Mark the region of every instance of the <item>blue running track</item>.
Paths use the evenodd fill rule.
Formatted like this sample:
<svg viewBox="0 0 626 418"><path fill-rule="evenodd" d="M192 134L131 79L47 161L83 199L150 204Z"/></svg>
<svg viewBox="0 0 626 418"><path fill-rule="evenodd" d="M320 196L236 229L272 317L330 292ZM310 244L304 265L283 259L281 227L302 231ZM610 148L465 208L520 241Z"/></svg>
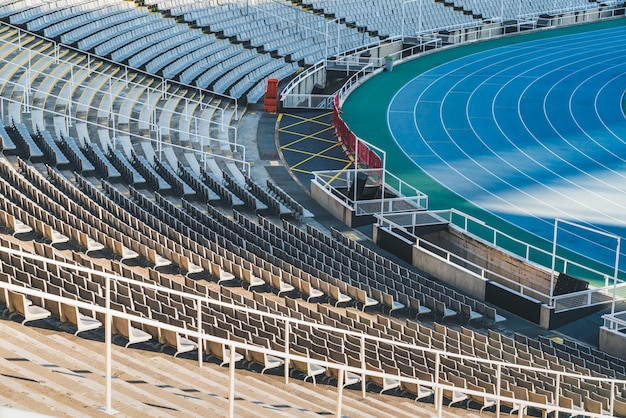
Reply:
<svg viewBox="0 0 626 418"><path fill-rule="evenodd" d="M626 237L626 119L621 105L626 87L626 26L589 32L537 40L491 49L456 59L424 72L401 87L390 102L387 113L388 129L399 147L421 170L450 190L479 207L536 235L552 241L555 217ZM611 266L614 260L615 241L602 241L603 249L593 245L597 239L577 232L570 236L572 250L582 252Z"/></svg>

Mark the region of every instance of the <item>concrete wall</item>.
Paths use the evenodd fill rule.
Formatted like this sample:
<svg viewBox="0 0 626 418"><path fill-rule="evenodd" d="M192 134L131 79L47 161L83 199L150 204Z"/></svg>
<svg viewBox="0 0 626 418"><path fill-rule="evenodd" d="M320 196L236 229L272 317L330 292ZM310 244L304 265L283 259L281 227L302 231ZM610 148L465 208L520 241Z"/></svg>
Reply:
<svg viewBox="0 0 626 418"><path fill-rule="evenodd" d="M599 10L595 10L591 9L593 10L582 11L584 12L579 12L577 22L581 23L584 22L590 22L595 21L600 19L600 12Z"/></svg>
<svg viewBox="0 0 626 418"><path fill-rule="evenodd" d="M413 246L413 256L412 265L471 296L480 300L485 300L485 292L486 280L476 274L457 265L448 263L446 260L418 246Z"/></svg>
<svg viewBox="0 0 626 418"><path fill-rule="evenodd" d="M549 329L551 328L550 324L551 316L552 318L553 309L548 306L549 305L544 304L541 308L541 313L539 326L544 329Z"/></svg>
<svg viewBox="0 0 626 418"><path fill-rule="evenodd" d="M332 215L337 219L341 221L349 227L352 227L353 211L337 198L329 193L316 182L312 180L310 188L312 198Z"/></svg>
<svg viewBox="0 0 626 418"><path fill-rule="evenodd" d="M316 72L302 81L296 88L292 93L296 95L306 95L311 94L315 86L315 85L319 85L326 86L326 69L321 70Z"/></svg>
<svg viewBox="0 0 626 418"><path fill-rule="evenodd" d="M372 56L375 56L379 58L383 58L386 56L395 54L399 53L402 49L402 42L394 42L390 43L382 44L380 47L376 48L376 51L372 51Z"/></svg>
<svg viewBox="0 0 626 418"><path fill-rule="evenodd" d="M494 247L482 240L474 238L455 228L449 227L447 231L443 231L425 236L423 238L451 252L464 259L496 274L500 275L544 294L549 293L551 278L551 273L548 269L533 263L529 263L513 254ZM492 275L487 278L512 288L511 283ZM548 302L546 298L542 298L535 293L529 296Z"/></svg>
<svg viewBox="0 0 626 418"><path fill-rule="evenodd" d="M580 18L577 13L573 12L569 12L571 13L566 13L562 15L563 16L559 19L558 23L562 25L571 25L576 23Z"/></svg>
<svg viewBox="0 0 626 418"><path fill-rule="evenodd" d="M414 241L410 241L403 237L386 229L382 229L376 224L373 225L372 238L374 243L381 248L393 254L408 263L412 263Z"/></svg>
<svg viewBox="0 0 626 418"><path fill-rule="evenodd" d="M621 358L626 358L626 334L608 328L604 326L601 326L599 332L599 341L598 346L600 350L608 353L614 356Z"/></svg>
<svg viewBox="0 0 626 418"><path fill-rule="evenodd" d="M486 301L504 309L508 308L495 300L487 300L487 289L490 285L491 281L470 270L449 262L445 259L416 245L413 248L413 258L412 265L475 298ZM461 234L468 244L477 248L485 247L481 250L488 253L492 263L498 263L498 257L503 254L503 263L512 261L512 257L506 253L484 245L481 241L466 237ZM550 329L553 312L551 308L544 304L535 305L539 307L539 316L531 320L544 329ZM511 298L520 303L540 302L511 290L507 294L509 298L507 303L511 303ZM516 312L516 314L527 319L523 312ZM522 260L517 260L513 264L523 264Z"/></svg>
<svg viewBox="0 0 626 418"><path fill-rule="evenodd" d="M477 299L482 300L516 314L546 329L550 329L578 318L582 315L578 309L569 313L556 315L553 310L542 301L517 292L504 285L499 285L475 272L447 260L445 254L437 254L424 247L412 244L402 237L387 229L382 230L375 224L373 230L373 242L382 248L409 262L415 267L451 286ZM475 247L475 252L485 252L493 264L502 264L511 263L522 270L524 261L494 248L479 240L464 236L459 230L453 234L459 242L464 242L471 247ZM411 246L412 255L403 253L406 246ZM442 233L434 233L427 236L440 236ZM498 262L500 255L506 261ZM529 266L530 271L534 271L535 266ZM494 294L494 287L499 290Z"/></svg>
<svg viewBox="0 0 626 418"><path fill-rule="evenodd" d="M490 39L495 36L499 36L504 34L504 28L498 23L493 23L489 24L485 24L480 27L479 39Z"/></svg>

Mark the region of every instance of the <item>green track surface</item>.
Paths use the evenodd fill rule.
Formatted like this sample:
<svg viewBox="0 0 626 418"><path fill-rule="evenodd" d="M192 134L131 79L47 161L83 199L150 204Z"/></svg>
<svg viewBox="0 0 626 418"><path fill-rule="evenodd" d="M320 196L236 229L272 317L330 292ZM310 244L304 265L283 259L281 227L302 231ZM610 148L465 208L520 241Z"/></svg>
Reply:
<svg viewBox="0 0 626 418"><path fill-rule="evenodd" d="M352 92L342 107L342 115L345 121L357 136L386 151L386 169L429 196L429 209L437 210L454 208L484 221L487 225L551 253L552 243L527 232L478 207L445 188L418 168L402 151L394 141L387 127L387 109L395 93L412 79L428 70L461 57L496 48L529 41L592 31L626 25L626 19L621 18L602 22L519 34L493 40L476 42L433 52L394 67L392 72L382 72ZM611 270L587 260L583 264L612 274ZM542 257L534 261L550 267L552 257ZM559 251L559 255L571 257L582 260L574 255ZM519 254L519 249L502 245L508 249ZM485 238L491 241L491 237L485 235ZM470 231L481 235L480 231Z"/></svg>

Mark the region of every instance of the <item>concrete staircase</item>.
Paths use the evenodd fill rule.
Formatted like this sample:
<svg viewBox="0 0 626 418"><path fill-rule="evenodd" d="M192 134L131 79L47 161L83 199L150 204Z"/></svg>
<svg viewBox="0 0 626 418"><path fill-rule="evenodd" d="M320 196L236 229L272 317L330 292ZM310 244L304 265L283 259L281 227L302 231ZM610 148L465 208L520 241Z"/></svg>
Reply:
<svg viewBox="0 0 626 418"><path fill-rule="evenodd" d="M102 331L85 332L83 337L75 337L66 326L53 320L33 322L33 326L23 326L13 320L2 320L0 324L0 388L0 405L5 408L13 408L54 416L106 416L101 408L105 403L105 348ZM175 358L151 345L144 345L137 349L114 345L112 352L112 407L119 416L228 416L228 368L209 362L199 369L196 358ZM240 366L236 371L236 388L235 416L255 417L335 415L336 407L336 387L323 384L313 385L292 377L286 386L282 375L263 375ZM432 416L436 415L432 404L397 396L369 394L362 400L360 390L345 389L342 415L347 416L370 417ZM443 416L467 415L465 410L455 408L444 411Z"/></svg>

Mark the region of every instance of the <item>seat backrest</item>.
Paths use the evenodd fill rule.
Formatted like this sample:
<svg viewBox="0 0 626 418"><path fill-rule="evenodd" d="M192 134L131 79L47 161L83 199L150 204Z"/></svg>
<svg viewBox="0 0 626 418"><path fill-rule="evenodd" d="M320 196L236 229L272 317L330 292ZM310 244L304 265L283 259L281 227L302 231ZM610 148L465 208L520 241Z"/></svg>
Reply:
<svg viewBox="0 0 626 418"><path fill-rule="evenodd" d="M609 399L595 391L591 391L590 394L591 398L601 403L604 410L608 410Z"/></svg>
<svg viewBox="0 0 626 418"><path fill-rule="evenodd" d="M62 318L61 317L62 322L69 322L75 325L78 325L78 307L65 304L66 303L61 303L60 309Z"/></svg>
<svg viewBox="0 0 626 418"><path fill-rule="evenodd" d="M559 395L558 404L559 406L564 408L573 409L573 406L574 404L572 399L568 397L561 395Z"/></svg>
<svg viewBox="0 0 626 418"><path fill-rule="evenodd" d="M511 391L513 392L516 399L523 400L528 400L529 398L528 393L528 389L524 387L514 385L510 387Z"/></svg>
<svg viewBox="0 0 626 418"><path fill-rule="evenodd" d="M456 387L465 388L467 388L467 384L466 380L458 376L449 373L448 377L449 381Z"/></svg>
<svg viewBox="0 0 626 418"><path fill-rule="evenodd" d="M382 303L388 306L392 306L394 302L393 296L391 294L382 292Z"/></svg>
<svg viewBox="0 0 626 418"><path fill-rule="evenodd" d="M269 276L269 284L273 287L279 289L281 288L281 281L280 276L274 274L270 272L264 274L270 275Z"/></svg>
<svg viewBox="0 0 626 418"><path fill-rule="evenodd" d="M12 309L12 311L17 312L25 316L25 305L26 307L25 299L26 299L24 295L19 293L14 292L9 290L8 293L8 298L7 302Z"/></svg>
<svg viewBox="0 0 626 418"><path fill-rule="evenodd" d="M614 414L624 417L626 417L626 400L621 399L617 397L614 400L613 406L613 410Z"/></svg>
<svg viewBox="0 0 626 418"><path fill-rule="evenodd" d="M579 393L563 388L562 390L563 396L572 400L574 406L583 407L582 399L581 395Z"/></svg>
<svg viewBox="0 0 626 418"><path fill-rule="evenodd" d="M296 360L292 359L289 363L299 370L306 372L308 371L310 363L306 361L300 360ZM297 350L293 348L290 349L290 354L295 355L302 357L308 358L310 357L308 348L304 347Z"/></svg>
<svg viewBox="0 0 626 418"><path fill-rule="evenodd" d="M484 397L485 389L479 386L474 384L471 382L467 382L467 389L473 391L477 392L481 392L483 394L477 395L479 394L471 394L470 396L471 398L476 400L481 403L484 403Z"/></svg>
<svg viewBox="0 0 626 418"><path fill-rule="evenodd" d="M173 347L178 347L179 345L179 336L178 332L165 329L161 329L161 334L162 342Z"/></svg>
<svg viewBox="0 0 626 418"><path fill-rule="evenodd" d="M8 296L9 291L7 289L3 288L1 289L0 290L0 302L1 302L6 305L9 310L11 311L12 309L10 304L10 300ZM12 281L11 276L4 272L0 272L0 281L6 283L11 283Z"/></svg>
<svg viewBox="0 0 626 418"><path fill-rule="evenodd" d="M500 389L500 396L507 398L515 398L515 395L513 391L504 389ZM501 400L501 404L509 407L512 408L515 402L506 400Z"/></svg>
<svg viewBox="0 0 626 418"><path fill-rule="evenodd" d="M461 303L460 305L461 311L464 316L469 317L471 316L471 307L468 305L464 303Z"/></svg>
<svg viewBox="0 0 626 418"><path fill-rule="evenodd" d="M589 412L591 412L597 414L602 414L602 403L593 399L587 397L584 401L584 409Z"/></svg>
<svg viewBox="0 0 626 418"><path fill-rule="evenodd" d="M496 388L494 384L481 379L482 380L478 380L478 386L484 389L486 393L492 394L496 394Z"/></svg>
<svg viewBox="0 0 626 418"><path fill-rule="evenodd" d="M529 398L528 400L535 403L546 405L548 404L548 399L546 395L537 393L537 392L532 391L528 393Z"/></svg>
<svg viewBox="0 0 626 418"><path fill-rule="evenodd" d="M421 370L417 369L414 371L417 378L423 381L432 382L434 381L434 377L431 373L427 373Z"/></svg>
<svg viewBox="0 0 626 418"><path fill-rule="evenodd" d="M128 338L130 334L130 321L129 319L118 317L120 316L113 315L112 317L113 327L112 331L114 334L118 334Z"/></svg>
<svg viewBox="0 0 626 418"><path fill-rule="evenodd" d="M433 330L439 333L440 334L446 335L447 333L447 328L446 326L436 322L433 322Z"/></svg>
<svg viewBox="0 0 626 418"><path fill-rule="evenodd" d="M446 380L442 378L440 378L438 382L439 384L447 386L456 386L450 380ZM452 398L452 391L448 389L444 389L443 392L444 396L450 399Z"/></svg>
<svg viewBox="0 0 626 418"><path fill-rule="evenodd" d="M452 311L459 313L461 312L461 308L460 303L458 300L451 298L450 299L450 304L449 306Z"/></svg>

